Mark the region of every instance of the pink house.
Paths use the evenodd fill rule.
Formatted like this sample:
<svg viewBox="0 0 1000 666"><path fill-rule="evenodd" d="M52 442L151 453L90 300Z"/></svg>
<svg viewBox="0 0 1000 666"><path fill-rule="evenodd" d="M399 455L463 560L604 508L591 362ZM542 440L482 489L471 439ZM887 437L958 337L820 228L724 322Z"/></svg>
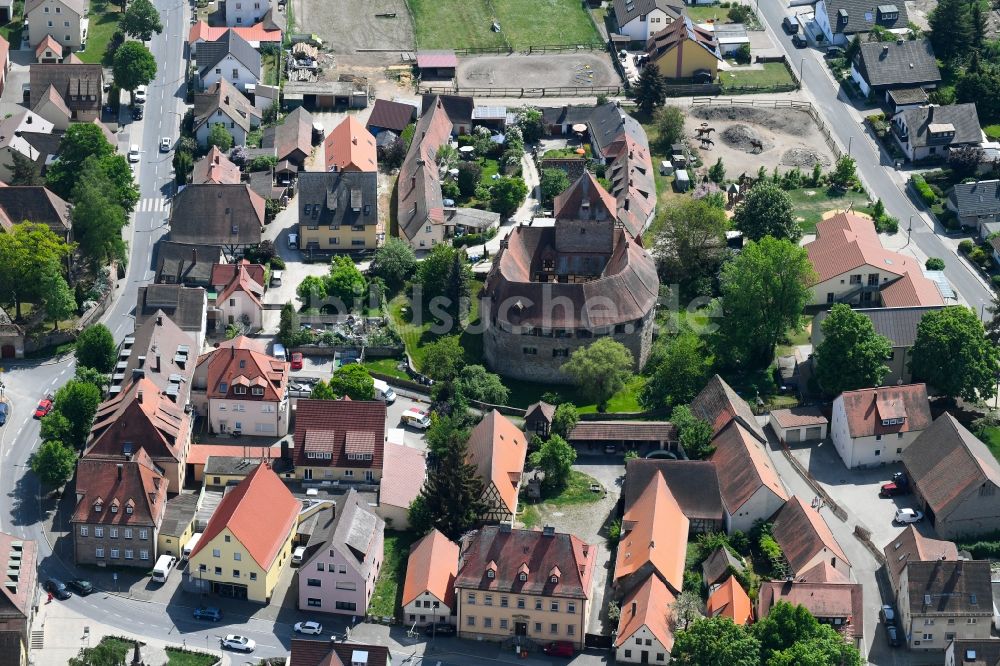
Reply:
<svg viewBox="0 0 1000 666"><path fill-rule="evenodd" d="M360 500L357 491L353 489L337 504L335 510L325 510L320 516L315 530L309 540L298 577L300 610L357 615L366 615L383 560L384 521Z"/></svg>

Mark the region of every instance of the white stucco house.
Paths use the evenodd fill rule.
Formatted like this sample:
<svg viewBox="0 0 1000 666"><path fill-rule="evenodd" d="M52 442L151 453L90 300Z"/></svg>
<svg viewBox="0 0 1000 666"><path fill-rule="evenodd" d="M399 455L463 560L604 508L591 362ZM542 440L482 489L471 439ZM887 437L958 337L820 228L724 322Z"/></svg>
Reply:
<svg viewBox="0 0 1000 666"><path fill-rule="evenodd" d="M909 384L865 389L844 392L834 400L832 413L831 436L838 453L848 469L868 467L902 461L902 453L932 421L927 392L925 384Z"/></svg>
<svg viewBox="0 0 1000 666"><path fill-rule="evenodd" d="M640 42L644 45L652 35L665 28L676 19L683 15L683 3L679 0L614 0L612 7L618 34L628 36L631 41Z"/></svg>

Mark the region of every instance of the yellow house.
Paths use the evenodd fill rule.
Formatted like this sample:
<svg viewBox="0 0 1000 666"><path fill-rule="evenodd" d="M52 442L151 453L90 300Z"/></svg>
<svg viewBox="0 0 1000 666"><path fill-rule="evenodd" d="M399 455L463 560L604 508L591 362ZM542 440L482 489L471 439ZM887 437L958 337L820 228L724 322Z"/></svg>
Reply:
<svg viewBox="0 0 1000 666"><path fill-rule="evenodd" d="M261 464L223 498L209 522L198 544L192 552L184 580L186 588L192 591L211 592L221 596L264 603L268 602L284 565L290 558L300 505L277 475L265 464Z"/></svg>
<svg viewBox="0 0 1000 666"><path fill-rule="evenodd" d="M180 558L182 550L194 533L195 523L194 519L197 513L199 496L195 494L182 493L167 501L162 524L157 536L157 554L161 555L165 554Z"/></svg>
<svg viewBox="0 0 1000 666"><path fill-rule="evenodd" d="M300 172L297 188L299 197L298 212L299 247L304 251L342 252L377 249L381 233L378 216L378 179L376 171L338 171L334 172Z"/></svg>
<svg viewBox="0 0 1000 666"><path fill-rule="evenodd" d="M718 64L723 59L713 32L700 28L686 16L675 21L651 37L647 45L648 61L657 65L661 74L667 79L690 79L708 72L713 82L717 78Z"/></svg>

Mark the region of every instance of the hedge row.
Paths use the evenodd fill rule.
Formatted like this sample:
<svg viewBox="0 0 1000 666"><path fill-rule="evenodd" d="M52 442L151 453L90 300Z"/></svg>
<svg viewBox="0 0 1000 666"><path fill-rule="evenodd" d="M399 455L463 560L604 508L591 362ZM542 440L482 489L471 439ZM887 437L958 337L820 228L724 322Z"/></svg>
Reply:
<svg viewBox="0 0 1000 666"><path fill-rule="evenodd" d="M938 198L930 186L922 176L918 174L914 174L911 178L911 182L926 205L932 206L938 202Z"/></svg>

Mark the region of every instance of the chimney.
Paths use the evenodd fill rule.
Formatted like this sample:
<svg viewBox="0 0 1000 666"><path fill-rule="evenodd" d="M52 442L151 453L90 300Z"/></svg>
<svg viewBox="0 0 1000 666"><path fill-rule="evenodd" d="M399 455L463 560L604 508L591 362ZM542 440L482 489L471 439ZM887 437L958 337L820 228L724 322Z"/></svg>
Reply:
<svg viewBox="0 0 1000 666"><path fill-rule="evenodd" d="M142 405L143 399L143 391L144 390L140 389L137 392L137 402Z"/></svg>
<svg viewBox="0 0 1000 666"><path fill-rule="evenodd" d="M123 464L120 463L116 465L117 471L117 478L120 482L121 481L123 477Z"/></svg>
<svg viewBox="0 0 1000 666"><path fill-rule="evenodd" d="M637 602L633 601L631 604L631 614L634 618L637 612Z"/></svg>
<svg viewBox="0 0 1000 666"><path fill-rule="evenodd" d="M883 55L887 55L889 50L889 46L885 44L883 44L882 51Z"/></svg>
<svg viewBox="0 0 1000 666"><path fill-rule="evenodd" d="M555 535L554 526L547 525L543 527L543 536L547 536L551 537Z"/></svg>
<svg viewBox="0 0 1000 666"><path fill-rule="evenodd" d="M29 113L26 118L26 124L32 124L33 120L31 115Z"/></svg>
<svg viewBox="0 0 1000 666"><path fill-rule="evenodd" d="M162 319L162 315L158 314L156 318L156 325L161 327L163 323Z"/></svg>
<svg viewBox="0 0 1000 666"><path fill-rule="evenodd" d="M358 145L358 141L357 137L352 137L352 144L357 145Z"/></svg>
<svg viewBox="0 0 1000 666"><path fill-rule="evenodd" d="M934 118L934 113L935 105L932 104L928 106L928 114L927 118L928 122L929 123L933 122Z"/></svg>
<svg viewBox="0 0 1000 666"><path fill-rule="evenodd" d="M230 99L228 95L227 94L224 98L224 103L227 105L231 104L230 103Z"/></svg>
<svg viewBox="0 0 1000 666"><path fill-rule="evenodd" d="M195 247L196 248L192 248L192 265L196 265L197 263L197 248Z"/></svg>
<svg viewBox="0 0 1000 666"><path fill-rule="evenodd" d="M161 356L158 352L155 356L155 366L152 371L159 372L161 371Z"/></svg>
<svg viewBox="0 0 1000 666"><path fill-rule="evenodd" d="M627 211L629 210L629 203L630 201L627 197L624 202L624 210Z"/></svg>

